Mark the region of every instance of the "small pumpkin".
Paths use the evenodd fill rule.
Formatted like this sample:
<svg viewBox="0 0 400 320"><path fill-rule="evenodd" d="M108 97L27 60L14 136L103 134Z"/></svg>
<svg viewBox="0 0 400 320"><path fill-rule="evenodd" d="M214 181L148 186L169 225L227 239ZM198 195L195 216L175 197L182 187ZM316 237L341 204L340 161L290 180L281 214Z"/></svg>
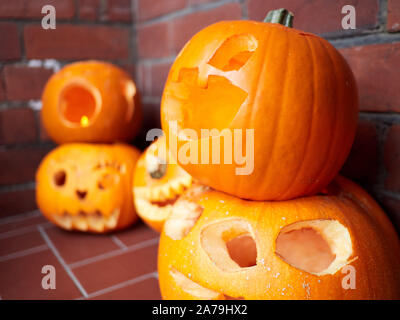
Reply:
<svg viewBox="0 0 400 320"><path fill-rule="evenodd" d="M338 177L321 195L279 202L255 202L243 200L205 187L192 187L176 203L169 218L166 222L161 236L158 259L159 282L163 299L396 299L400 299L400 243L395 230L378 204L361 188L345 178Z"/></svg>
<svg viewBox="0 0 400 320"><path fill-rule="evenodd" d="M169 215L172 207L178 198L192 183L192 178L178 165L174 161L170 162L171 157L166 147L165 137L163 135L150 145L138 160L134 174L133 193L134 202L138 214L150 227L159 232L161 231L165 221Z"/></svg>
<svg viewBox="0 0 400 320"><path fill-rule="evenodd" d="M133 138L139 129L141 118L141 111L136 86L132 79L121 69L109 63L97 61L86 61L69 64L51 77L46 84L42 97L42 108L41 115L43 124L49 136L57 143L78 142L104 142L127 141Z"/></svg>
<svg viewBox="0 0 400 320"><path fill-rule="evenodd" d="M209 26L197 33L183 48L170 69L162 97L161 110L162 128L167 137L169 148L180 165L195 179L218 190L246 199L259 200L285 200L317 193L335 177L344 163L353 142L357 124L358 104L357 88L352 71L340 53L327 41L316 35L291 28L292 15L284 10L277 10L268 15L266 22L246 21L224 21ZM221 146L218 150L211 149L214 145ZM239 139L234 138L237 130ZM214 161L214 155L220 156Z"/></svg>
<svg viewBox="0 0 400 320"><path fill-rule="evenodd" d="M51 151L42 161L36 173L36 200L39 208L46 218L63 229L103 233L128 227L138 219L134 208L131 190L134 167L140 155L139 151L133 147L122 144L107 145L78 143L64 144Z"/></svg>

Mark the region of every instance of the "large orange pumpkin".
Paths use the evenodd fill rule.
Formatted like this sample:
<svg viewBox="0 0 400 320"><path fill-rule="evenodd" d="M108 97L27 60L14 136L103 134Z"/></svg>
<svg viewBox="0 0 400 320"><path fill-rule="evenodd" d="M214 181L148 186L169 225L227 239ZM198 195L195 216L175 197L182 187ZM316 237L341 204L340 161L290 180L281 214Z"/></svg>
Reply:
<svg viewBox="0 0 400 320"><path fill-rule="evenodd" d="M111 64L97 61L84 61L70 64L51 77L47 83L42 96L42 121L47 132L52 139L58 143L75 142L104 142L127 141L134 137L140 127L141 113L136 86L131 78L121 69Z"/></svg>
<svg viewBox="0 0 400 320"><path fill-rule="evenodd" d="M167 137L168 146L180 165L195 179L218 190L246 199L261 200L283 200L316 193L330 182L340 170L350 150L355 134L358 110L358 97L356 84L351 70L341 54L327 41L313 34L301 31L276 23L266 23L251 21L224 21L209 26L198 33L186 44L171 67L162 97L161 112L162 127ZM274 13L267 21L275 21ZM279 18L291 18L277 14ZM213 130L207 133L204 129Z"/></svg>
<svg viewBox="0 0 400 320"><path fill-rule="evenodd" d="M202 187L193 187L175 203L170 217L166 222L161 236L158 259L159 282L163 299L400 299L400 243L393 227L377 203L361 188L345 178L338 177L328 188L324 194L279 202L254 202L244 200Z"/></svg>
<svg viewBox="0 0 400 320"><path fill-rule="evenodd" d="M138 160L134 174L133 190L135 207L140 217L151 227L160 233L165 221L169 215L173 205L178 198L192 183L192 178L180 167L176 164L168 163L171 157L166 147L165 137L162 136L150 145Z"/></svg>
<svg viewBox="0 0 400 320"><path fill-rule="evenodd" d="M141 153L131 146L120 144L110 145L75 143L77 144L64 144L53 150L44 158L39 167L36 176L36 199L39 208L46 218L60 227L69 230L75 230L102 233L125 228L137 220L137 216L133 204L131 189L133 179L132 174L136 163Z"/></svg>

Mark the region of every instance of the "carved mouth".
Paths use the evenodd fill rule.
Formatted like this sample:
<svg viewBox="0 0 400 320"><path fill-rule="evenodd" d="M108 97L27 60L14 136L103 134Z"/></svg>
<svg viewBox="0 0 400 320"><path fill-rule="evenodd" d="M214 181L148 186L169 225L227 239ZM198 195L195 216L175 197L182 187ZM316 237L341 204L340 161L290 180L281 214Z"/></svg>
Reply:
<svg viewBox="0 0 400 320"><path fill-rule="evenodd" d="M80 211L79 213L74 215L67 212L65 212L61 215L54 215L55 222L60 226L65 229L70 230L77 229L75 230L85 231L102 232L114 229L117 225L120 214L120 209L114 209L110 215L105 216L98 210L91 212Z"/></svg>
<svg viewBox="0 0 400 320"><path fill-rule="evenodd" d="M134 190L135 197L134 201L139 214L144 213L147 219L155 221L164 221L169 215L173 206L183 192L191 186L192 182L192 176L186 175L174 179L165 184L151 187L135 187Z"/></svg>

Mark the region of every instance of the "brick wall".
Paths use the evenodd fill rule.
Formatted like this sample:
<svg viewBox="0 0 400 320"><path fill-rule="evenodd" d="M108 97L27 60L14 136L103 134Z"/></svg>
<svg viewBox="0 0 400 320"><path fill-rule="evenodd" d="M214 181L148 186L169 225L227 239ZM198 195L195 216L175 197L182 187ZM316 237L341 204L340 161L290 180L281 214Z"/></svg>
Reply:
<svg viewBox="0 0 400 320"><path fill-rule="evenodd" d="M207 25L223 19L247 19L262 20L269 9L285 7L295 13L294 27L322 35L340 50L349 62L356 76L360 92L361 113L357 135L350 157L343 170L344 174L363 185L382 205L400 229L400 9L400 0L151 0L15 0L0 2L0 42L9 44L0 48L0 122L0 166L7 171L0 175L0 207L8 210L1 210L0 215L15 213L33 207L33 173L40 158L51 146L37 121L40 92L44 82L57 67L73 60L92 58L105 59L123 66L135 74L135 78L140 89L144 106L144 119L143 132L152 127L159 127L159 101L169 68L184 43L196 32ZM40 29L40 8L43 3L52 3L56 6L58 15L56 31L46 32ZM344 31L341 27L341 7L347 4L354 5L357 15L357 29ZM31 199L31 207L19 199ZM144 140L142 134L136 142Z"/></svg>

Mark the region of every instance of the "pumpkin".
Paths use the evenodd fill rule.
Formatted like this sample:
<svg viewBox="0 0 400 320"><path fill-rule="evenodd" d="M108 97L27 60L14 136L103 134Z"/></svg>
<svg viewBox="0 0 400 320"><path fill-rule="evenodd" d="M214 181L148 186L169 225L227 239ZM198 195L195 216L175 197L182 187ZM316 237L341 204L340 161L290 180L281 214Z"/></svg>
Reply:
<svg viewBox="0 0 400 320"><path fill-rule="evenodd" d="M53 150L43 159L36 173L36 200L39 208L46 218L63 229L103 233L128 227L138 219L134 208L131 190L132 184L132 175L136 162L141 154L133 147L123 144L105 145L97 144L74 143L72 144L64 144Z"/></svg>
<svg viewBox="0 0 400 320"><path fill-rule="evenodd" d="M49 136L58 143L77 142L104 142L127 141L134 137L140 127L141 113L136 86L132 79L121 69L111 64L97 61L86 61L69 64L51 77L45 87L42 97L42 108L41 115L43 124Z"/></svg>
<svg viewBox="0 0 400 320"><path fill-rule="evenodd" d="M191 185L192 179L180 166L175 163L170 163L171 156L167 150L166 145L165 137L162 136L150 145L138 160L134 174L133 190L135 207L139 216L153 229L160 232L166 219L169 215L173 205L180 195Z"/></svg>
<svg viewBox="0 0 400 320"><path fill-rule="evenodd" d="M358 108L358 93L353 73L340 53L327 41L313 34L290 28L291 15L280 10L269 15L265 22L245 21L224 21L209 26L197 33L183 48L170 69L162 97L161 110L162 127L167 139L168 147L179 164L195 179L218 190L246 199L259 200L285 200L317 193L337 175L350 150L356 131ZM286 25L272 22L281 20L289 21Z"/></svg>
<svg viewBox="0 0 400 320"><path fill-rule="evenodd" d="M395 230L377 203L361 188L345 178L338 177L322 194L280 202L256 202L244 200L200 186L190 188L176 203L169 218L166 222L161 236L158 259L159 282L163 299L396 299L400 299L400 244Z"/></svg>

